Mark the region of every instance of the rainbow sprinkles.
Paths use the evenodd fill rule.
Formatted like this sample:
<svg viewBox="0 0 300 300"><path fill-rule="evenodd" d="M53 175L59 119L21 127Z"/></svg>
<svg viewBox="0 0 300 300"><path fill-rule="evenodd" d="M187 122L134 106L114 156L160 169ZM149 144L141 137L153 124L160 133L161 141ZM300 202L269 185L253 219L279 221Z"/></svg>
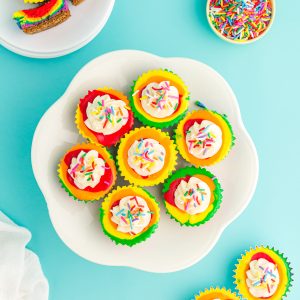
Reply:
<svg viewBox="0 0 300 300"><path fill-rule="evenodd" d="M50 0L34 8L23 10L18 11L13 14L13 19L15 19L20 29L21 29L26 33L31 34L45 30L55 26L65 21L70 15L70 13L67 2L64 0Z"/></svg>
<svg viewBox="0 0 300 300"><path fill-rule="evenodd" d="M274 9L271 0L210 0L208 18L213 28L223 37L236 42L244 42L253 40L259 37L270 27L274 13Z"/></svg>

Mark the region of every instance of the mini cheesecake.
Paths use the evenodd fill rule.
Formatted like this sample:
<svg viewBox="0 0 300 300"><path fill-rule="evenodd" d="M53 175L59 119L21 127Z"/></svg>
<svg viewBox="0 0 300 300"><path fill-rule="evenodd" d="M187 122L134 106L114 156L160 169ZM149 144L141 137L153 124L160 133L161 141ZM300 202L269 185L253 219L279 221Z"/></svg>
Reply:
<svg viewBox="0 0 300 300"><path fill-rule="evenodd" d="M164 128L169 127L177 123L181 119L183 118L188 108L189 100L189 93L187 87L179 76L168 70L152 70L141 75L134 83L130 97L131 105L135 115L143 124L159 128Z"/></svg>
<svg viewBox="0 0 300 300"><path fill-rule="evenodd" d="M167 212L174 219L182 225L189 226L198 226L205 223L213 217L220 206L222 199L222 190L218 181L214 175L205 169L192 167L185 167L187 168L180 169L173 173L166 181L163 186L164 200Z"/></svg>
<svg viewBox="0 0 300 300"><path fill-rule="evenodd" d="M133 114L129 106L129 102L126 96L120 92L112 89L105 88L89 91L85 97L81 99L78 105L76 113L76 123L80 134L85 138L86 138L93 143L109 147L118 143L121 137L122 137L132 128L134 121Z"/></svg>
<svg viewBox="0 0 300 300"><path fill-rule="evenodd" d="M77 200L89 201L98 200L110 191L116 180L116 170L114 162L108 151L103 147L97 146L93 144L80 144L73 147L65 153L59 164L58 171L58 175L64 189Z"/></svg>
<svg viewBox="0 0 300 300"><path fill-rule="evenodd" d="M124 187L119 187L110 193L103 202L100 211L100 220L104 233L113 241L117 244L121 244L131 246L144 241L152 235L158 226L159 216L159 206L155 199L150 193L143 189L135 186L122 186Z"/></svg>
<svg viewBox="0 0 300 300"><path fill-rule="evenodd" d="M187 161L195 166L209 166L218 163L226 157L233 146L235 138L233 134L232 128L226 116L213 111L210 111L206 109L201 109L199 110L188 113L184 119L180 121L175 132L175 138L178 149L182 157Z"/></svg>

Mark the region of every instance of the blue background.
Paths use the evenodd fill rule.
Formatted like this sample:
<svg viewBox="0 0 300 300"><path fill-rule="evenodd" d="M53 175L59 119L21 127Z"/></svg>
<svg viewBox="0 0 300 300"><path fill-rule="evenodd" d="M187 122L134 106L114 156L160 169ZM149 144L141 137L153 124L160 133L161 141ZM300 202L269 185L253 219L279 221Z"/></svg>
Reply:
<svg viewBox="0 0 300 300"><path fill-rule="evenodd" d="M296 284L299 278L300 257L297 242L300 226L299 205L299 146L299 92L300 46L297 29L298 9L285 1L277 1L277 15L274 25L266 37L254 44L242 46L232 45L221 40L212 32L206 20L204 0L153 0L149 1L127 0L117 0L112 15L103 31L86 47L66 57L48 60L39 60L22 57L0 47L0 97L1 169L0 208L18 223L30 229L34 237L28 246L39 255L45 273L50 282L50 300L60 300L139 299L162 299L169 300L190 299L198 290L217 285L233 288L232 272L236 260L243 251L258 244L272 245L286 253L294 267ZM169 274L152 274L126 268L99 266L86 261L69 250L57 236L50 222L45 202L33 176L30 159L31 140L36 126L41 116L64 91L73 77L82 66L98 55L117 49L139 49L163 56L180 56L193 58L205 62L221 73L232 86L238 98L245 124L256 144L260 160L260 178L254 198L244 213L226 229L216 246L204 260L186 270ZM288 299L295 300L300 298L300 285L293 287Z"/></svg>

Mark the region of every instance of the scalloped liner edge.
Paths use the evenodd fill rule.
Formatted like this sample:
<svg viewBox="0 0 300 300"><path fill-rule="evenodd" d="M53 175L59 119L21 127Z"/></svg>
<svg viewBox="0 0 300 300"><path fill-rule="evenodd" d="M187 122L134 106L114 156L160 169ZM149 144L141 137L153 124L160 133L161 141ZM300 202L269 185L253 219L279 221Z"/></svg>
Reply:
<svg viewBox="0 0 300 300"><path fill-rule="evenodd" d="M217 286L214 288L212 287L208 288L210 289L206 288L202 291L199 291L199 293L194 295L194 296L193 300L200 300L199 298L203 296L209 295L211 293L218 292L223 293L228 297L233 297L235 298L231 300L240 300L238 296L235 292L231 291L231 289L226 289L225 287L219 288L221 287Z"/></svg>
<svg viewBox="0 0 300 300"><path fill-rule="evenodd" d="M127 181L131 184L138 185L136 186L143 187L148 187L160 184L160 183L164 183L171 174L176 170L177 162L177 155L178 153L176 145L170 136L168 132L164 132L159 129L155 128L152 128L148 126L141 126L143 127L138 127L132 130L126 134L125 135L120 141L121 144L123 140L127 139L128 135L132 134L133 132L137 131L142 128L148 128L153 130L157 130L166 135L169 137L172 147L173 147L175 159L173 165L170 169L166 178L155 181L150 184L146 185L141 185L137 183L135 183L128 179L124 172L120 166L119 161L119 147L118 149L115 162L117 168L121 176Z"/></svg>
<svg viewBox="0 0 300 300"><path fill-rule="evenodd" d="M219 116L224 120L228 127L231 134L231 143L230 147L225 155L220 159L211 164L207 165L204 165L206 164L195 166L198 167L207 167L212 166L220 162L226 158L229 154L235 144L236 138L233 131L232 126L228 119L228 116L225 114L221 114L214 110L210 110L206 108L200 108L200 109L189 112L191 115L194 111L205 110L206 110L213 113L218 115ZM183 155L181 151L180 150L177 140L177 137L182 138L182 135L176 130L178 130L177 127L174 131L173 138L175 142L179 153L184 160L193 165L188 159L187 161L185 154Z"/></svg>
<svg viewBox="0 0 300 300"><path fill-rule="evenodd" d="M238 260L238 262L235 266L233 278L234 280L235 288L237 291L239 296L243 298L244 296L242 295L238 286L237 272L237 268L240 263L248 252L259 250L257 249L262 248L267 248L267 249L272 251L282 259L287 271L287 276L288 282L286 286L285 292L281 297L280 299L275 299L278 300L283 300L287 295L290 291L290 289L293 285L292 284L294 280L293 277L294 274L292 272L293 268L291 268L291 264L288 260L287 257L285 257L283 253L273 247L260 245L262 246L257 246L254 248L251 247L249 250L245 250L245 251Z"/></svg>
<svg viewBox="0 0 300 300"><path fill-rule="evenodd" d="M204 219L199 222L192 224L188 221L189 222L183 223L181 222L172 215L168 210L166 206L166 202L164 199L163 201L165 208L166 212L170 217L172 219L179 223L181 226L194 227L202 225L212 219L220 207L222 202L223 196L222 194L223 190L221 187L221 185L215 175L211 173L211 172L204 168L191 166L187 166L187 167L180 169L176 171L170 176L168 178L165 182L163 186L162 192L164 193L168 190L171 183L173 181L182 177L182 176L186 176L188 173L184 173L188 170L195 172L191 175L196 174L201 174L206 176L212 179L216 187L215 191L214 192L214 197L216 204L214 207L208 214ZM202 173L197 172L195 171L199 171L200 168L202 172ZM183 175L181 176L177 176L179 175Z"/></svg>
<svg viewBox="0 0 300 300"><path fill-rule="evenodd" d="M110 238L116 245L122 245L131 247L146 240L151 237L158 227L159 220L160 218L160 214L158 220L158 221L150 227L144 232L133 239L129 240L121 239L109 233L106 229L103 222L104 217L106 213L102 206L99 209L100 214L99 215L99 220L101 224L104 234ZM134 186L136 187L143 190L156 204L158 208L159 214L160 212L159 204L156 199L150 192L139 186ZM123 188L118 186L117 188L112 191L107 195L106 194L106 198L108 198L115 192ZM128 186L123 186L126 187L130 187L135 185L130 185Z"/></svg>
<svg viewBox="0 0 300 300"><path fill-rule="evenodd" d="M136 83L143 75L156 70L149 70L149 71L142 74L137 79L133 81L133 85L131 86L129 100L131 107L135 117L142 123L146 126L150 126L161 129L170 127L176 124L181 120L184 118L188 111L188 108L183 112L175 118L167 122L156 122L148 120L146 116L145 116L139 112L137 110L134 103L133 95L135 92L134 90ZM186 98L185 97L185 101L189 102L190 100L190 94L188 91L187 87L183 81L180 76L179 76L171 70L167 69L157 69L159 70L166 71L171 73L177 76L183 83L187 90L188 94Z"/></svg>

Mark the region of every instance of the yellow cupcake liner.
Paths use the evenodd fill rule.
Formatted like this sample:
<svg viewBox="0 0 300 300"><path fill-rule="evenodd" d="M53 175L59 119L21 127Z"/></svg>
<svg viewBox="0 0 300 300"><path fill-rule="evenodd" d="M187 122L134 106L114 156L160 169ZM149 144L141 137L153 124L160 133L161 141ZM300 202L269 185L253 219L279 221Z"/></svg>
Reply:
<svg viewBox="0 0 300 300"><path fill-rule="evenodd" d="M32 4L45 2L47 0L24 0L24 3L32 3Z"/></svg>
<svg viewBox="0 0 300 300"><path fill-rule="evenodd" d="M236 288L241 296L249 300L257 300L258 298L253 297L250 293L246 281L247 276L245 271L249 270L249 264L253 256L258 253L264 253L268 255L276 264L278 269L280 281L278 287L276 291L268 300L280 300L284 298L289 291L292 281L293 281L292 276L290 264L284 256L283 254L273 248L262 246L258 246L255 248L245 252L238 261L238 264L236 264L236 268L234 271L234 276Z"/></svg>
<svg viewBox="0 0 300 300"><path fill-rule="evenodd" d="M160 70L151 70L143 74L135 81L131 91L130 100L133 111L136 117L145 125L161 128L169 127L177 123L185 114L188 108L189 102L189 94L188 89L180 77L172 72L173 71L158 69ZM149 83L165 81L166 80L171 82L169 83L177 88L181 97L181 102L175 113L167 117L163 118L157 118L152 116L145 111L142 106L140 100L138 96L138 92L144 89Z"/></svg>
<svg viewBox="0 0 300 300"><path fill-rule="evenodd" d="M197 167L210 166L215 164L221 161L226 157L233 146L235 138L233 134L232 128L226 116L218 114L217 112L204 109L199 110L191 112L186 115L184 119L180 121L175 131L175 137L177 148L182 157L187 161L193 165ZM213 156L209 158L205 159L200 159L196 157L189 153L188 148L186 144L184 133L184 126L186 122L191 119L201 119L208 120L214 123L220 127L222 131L223 141L222 145L219 151Z"/></svg>
<svg viewBox="0 0 300 300"><path fill-rule="evenodd" d="M107 194L111 190L114 185L116 181L117 175L115 164L110 153L103 147L88 143L81 143L83 144L78 144L69 149L62 158L59 163L57 173L58 171L58 176L63 188L67 191L66 192L76 200L88 202L98 200ZM93 192L81 190L72 185L68 180L67 176L68 168L69 168L64 161L66 154L73 151L78 150L78 149L87 150L96 150L102 156L106 163L110 166L112 173L113 177L113 181L111 185L105 190L97 192Z"/></svg>
<svg viewBox="0 0 300 300"><path fill-rule="evenodd" d="M151 186L156 185L165 181L168 177L175 169L177 162L177 152L176 147L174 143L171 139L168 134L158 129L147 127L141 127L133 130L128 133L121 139L118 150L117 155L117 165L122 176L132 184L140 186ZM138 174L128 165L127 158L128 149L130 148L133 142L143 138L151 138L157 141L165 148L166 152L164 167L160 171L145 178L144 178Z"/></svg>
<svg viewBox="0 0 300 300"><path fill-rule="evenodd" d="M80 107L78 103L77 108L75 114L75 123L80 135L84 138L88 140L90 142L97 145L101 145L98 141L96 137L89 128L85 125L82 114L80 110ZM122 93L109 87L102 87L104 88L100 88L96 89L96 90L111 94L118 98L126 103L128 111L129 110L131 110L129 101L127 97ZM82 98L84 99L87 95L86 95Z"/></svg>
<svg viewBox="0 0 300 300"><path fill-rule="evenodd" d="M229 289L221 288L217 287L215 288L211 287L210 289L206 289L195 296L194 300L210 300L214 299L227 300L240 300L240 298L234 293Z"/></svg>
<svg viewBox="0 0 300 300"><path fill-rule="evenodd" d="M136 244L144 241L150 237L155 231L158 226L158 224L160 217L160 209L158 204L153 196L147 191L142 188L132 185L127 186L118 187L111 192L104 200L100 209L100 221L102 225L102 229L107 236L117 244L121 244L126 245L131 247ZM136 235L130 235L129 233L125 233L117 231L117 225L111 221L110 217L111 217L110 213L111 205L115 202L127 196L138 196L144 199L147 203L149 208L152 213L151 221L147 227L140 233Z"/></svg>

